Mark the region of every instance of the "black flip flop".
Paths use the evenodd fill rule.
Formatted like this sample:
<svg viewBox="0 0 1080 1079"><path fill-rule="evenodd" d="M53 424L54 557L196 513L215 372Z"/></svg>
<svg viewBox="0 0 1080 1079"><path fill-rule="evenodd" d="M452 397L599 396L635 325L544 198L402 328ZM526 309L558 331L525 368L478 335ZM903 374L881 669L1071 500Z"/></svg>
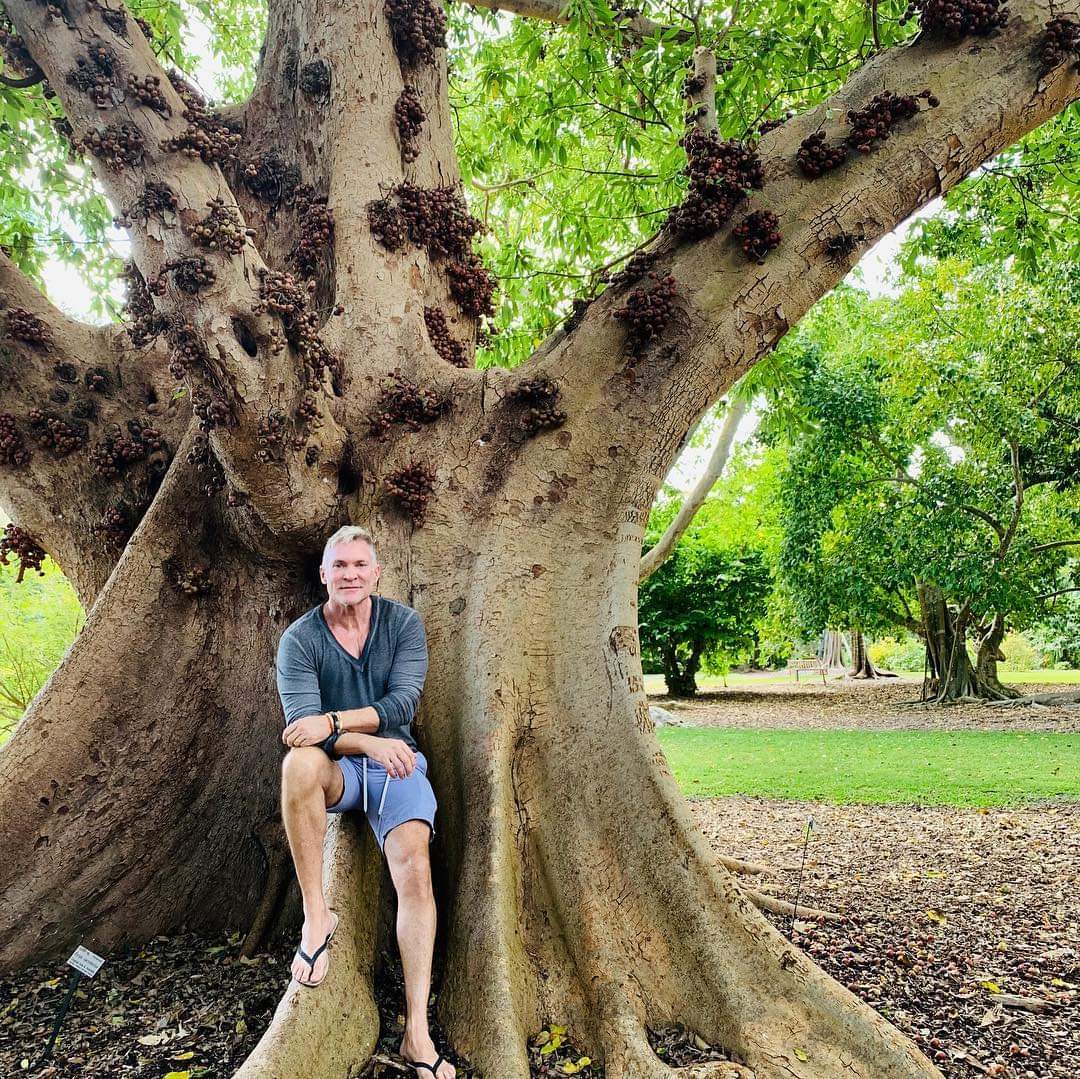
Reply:
<svg viewBox="0 0 1080 1079"><path fill-rule="evenodd" d="M420 1068L429 1070L432 1075L437 1077L437 1072L441 1063L446 1062L446 1058L441 1054L437 1056L434 1064L428 1064L423 1062L413 1061L405 1061L408 1065L414 1068Z"/></svg>
<svg viewBox="0 0 1080 1079"><path fill-rule="evenodd" d="M326 936L325 940L310 957L302 948L302 943L295 954L309 965L309 975L314 973L314 966L318 959L327 949L339 923L339 917L335 915L335 921L333 926ZM329 959L323 975L317 982L296 980L301 985L308 988L316 988L324 981L329 969Z"/></svg>

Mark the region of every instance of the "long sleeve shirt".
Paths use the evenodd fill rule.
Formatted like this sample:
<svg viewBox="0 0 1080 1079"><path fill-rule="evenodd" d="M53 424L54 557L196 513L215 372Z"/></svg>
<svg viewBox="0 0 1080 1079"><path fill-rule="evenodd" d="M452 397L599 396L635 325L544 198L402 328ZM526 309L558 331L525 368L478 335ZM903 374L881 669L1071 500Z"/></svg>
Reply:
<svg viewBox="0 0 1080 1079"><path fill-rule="evenodd" d="M343 648L327 625L321 604L306 613L286 628L279 642L276 663L277 685L286 725L307 715L372 706L379 716L378 736L402 739L414 749L418 748L411 730L428 665L426 638L420 617L413 608L374 594L369 629L362 653L357 659Z"/></svg>

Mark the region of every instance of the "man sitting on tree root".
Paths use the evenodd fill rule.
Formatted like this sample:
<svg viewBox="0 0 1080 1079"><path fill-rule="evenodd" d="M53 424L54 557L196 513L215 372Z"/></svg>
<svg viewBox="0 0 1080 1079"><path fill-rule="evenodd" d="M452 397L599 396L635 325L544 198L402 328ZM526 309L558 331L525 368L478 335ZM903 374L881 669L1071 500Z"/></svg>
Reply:
<svg viewBox="0 0 1080 1079"><path fill-rule="evenodd" d="M290 747L283 764L283 817L303 899L305 919L291 974L302 986L317 987L326 976L329 962L328 948L339 918L326 906L322 877L323 846L328 812L345 812L361 806L389 865L398 900L397 932L406 988L407 1020L400 1054L416 1068L439 1079L453 1079L456 1069L435 1051L427 1020L436 920L428 846L433 837L436 800L427 776L427 762L410 730L428 665L426 639L418 612L374 593L381 572L370 533L359 527L340 528L326 543L320 573L329 598L292 623L283 633L277 651L277 684L287 723L281 740Z"/></svg>

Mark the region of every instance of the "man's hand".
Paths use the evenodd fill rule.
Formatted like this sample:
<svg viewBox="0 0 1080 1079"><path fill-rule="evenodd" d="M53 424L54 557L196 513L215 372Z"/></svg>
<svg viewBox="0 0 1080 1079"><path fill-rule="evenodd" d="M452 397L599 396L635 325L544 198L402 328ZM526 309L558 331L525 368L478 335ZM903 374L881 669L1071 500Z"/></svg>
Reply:
<svg viewBox="0 0 1080 1079"><path fill-rule="evenodd" d="M323 742L332 732L332 725L329 715L319 714L304 717L289 724L284 730L282 736L283 743L291 747L313 746Z"/></svg>
<svg viewBox="0 0 1080 1079"><path fill-rule="evenodd" d="M415 766L416 754L403 740L370 737L366 755L383 765L390 777L395 779L404 778L411 774Z"/></svg>

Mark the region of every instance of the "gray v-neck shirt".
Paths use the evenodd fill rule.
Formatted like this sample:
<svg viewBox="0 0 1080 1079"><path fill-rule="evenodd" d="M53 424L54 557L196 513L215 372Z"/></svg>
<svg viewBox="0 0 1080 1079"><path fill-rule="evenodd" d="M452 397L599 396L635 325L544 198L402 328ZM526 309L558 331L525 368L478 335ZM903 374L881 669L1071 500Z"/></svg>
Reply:
<svg viewBox="0 0 1080 1079"><path fill-rule="evenodd" d="M428 666L426 638L420 617L414 609L393 600L373 594L369 632L360 656L355 658L336 640L325 619L322 603L306 613L286 628L278 644L276 663L277 686L287 724L305 716L371 706L379 715L378 736L402 739L414 749L418 748L410 731Z"/></svg>

